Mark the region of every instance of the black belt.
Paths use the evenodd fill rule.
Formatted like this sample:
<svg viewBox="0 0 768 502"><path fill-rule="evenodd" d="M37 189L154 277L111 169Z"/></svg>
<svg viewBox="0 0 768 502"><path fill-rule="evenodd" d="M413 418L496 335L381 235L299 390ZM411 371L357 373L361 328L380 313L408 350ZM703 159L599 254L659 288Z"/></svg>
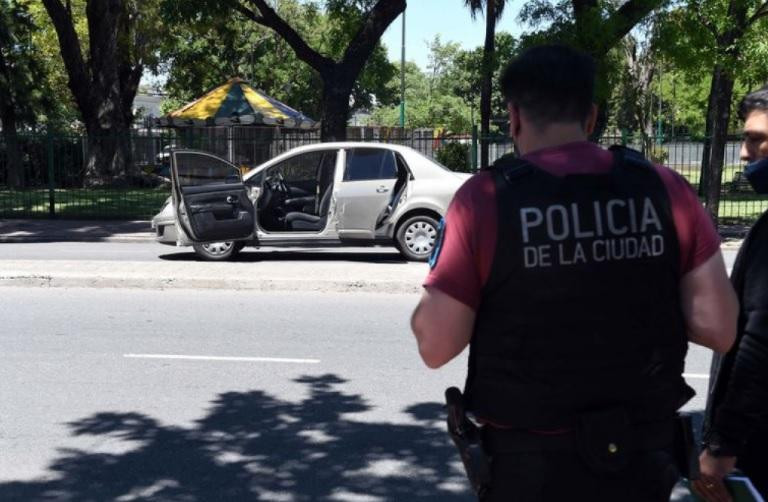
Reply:
<svg viewBox="0 0 768 502"><path fill-rule="evenodd" d="M539 433L517 429L503 429L487 425L482 428L483 446L489 454L514 453L571 450L576 449L579 438L579 432L575 428L566 432ZM674 421L666 421L632 425L631 441L626 445L632 451L648 451L671 448L674 440Z"/></svg>

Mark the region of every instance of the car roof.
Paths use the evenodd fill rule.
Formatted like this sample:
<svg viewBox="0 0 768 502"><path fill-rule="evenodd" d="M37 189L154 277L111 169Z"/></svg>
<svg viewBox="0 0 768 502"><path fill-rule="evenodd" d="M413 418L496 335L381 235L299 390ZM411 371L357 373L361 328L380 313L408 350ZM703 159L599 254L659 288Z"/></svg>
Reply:
<svg viewBox="0 0 768 502"><path fill-rule="evenodd" d="M322 149L368 148L380 148L387 149L399 152L416 152L415 149L409 146L390 143L364 141L346 141L342 142L320 142L312 143L291 148L275 156L271 160L289 153L298 153L304 151L310 151ZM167 146L163 149L168 149L168 151L179 152L181 151L188 152L202 153L219 157L216 153L200 149L183 147Z"/></svg>

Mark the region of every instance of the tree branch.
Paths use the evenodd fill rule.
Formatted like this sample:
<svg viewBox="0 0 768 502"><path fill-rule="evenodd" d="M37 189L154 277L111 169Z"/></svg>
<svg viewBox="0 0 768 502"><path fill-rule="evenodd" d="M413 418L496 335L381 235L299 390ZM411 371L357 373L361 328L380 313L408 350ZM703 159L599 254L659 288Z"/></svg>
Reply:
<svg viewBox="0 0 768 502"><path fill-rule="evenodd" d="M747 21L747 26L751 26L753 24L758 20L763 17L768 16L768 0L759 7Z"/></svg>
<svg viewBox="0 0 768 502"><path fill-rule="evenodd" d="M609 18L606 23L606 28L604 34L598 47L595 48L598 55L604 55L619 41L632 30L633 27L656 8L663 4L666 0L628 0L614 13Z"/></svg>
<svg viewBox="0 0 768 502"><path fill-rule="evenodd" d="M238 11L249 19L257 23L273 30L279 34L291 47L299 58L320 73L327 73L335 64L334 60L322 55L310 47L302 37L289 25L267 4L265 0L234 0L242 7ZM257 9L260 15L244 6L241 1L247 1ZM250 11L250 14L245 13L242 9Z"/></svg>
<svg viewBox="0 0 768 502"><path fill-rule="evenodd" d="M693 2L691 5L696 16L699 21L713 36L717 37L719 34L716 25L712 21L712 20L705 17L702 12L701 6L699 2Z"/></svg>
<svg viewBox="0 0 768 502"><path fill-rule="evenodd" d="M68 74L69 86L85 120L89 119L85 116L92 113L93 104L88 91L90 84L89 70L83 57L80 42L76 33L71 15L71 8L68 1L66 7L58 0L43 0L44 6L56 30L63 60Z"/></svg>
<svg viewBox="0 0 768 502"><path fill-rule="evenodd" d="M357 76L363 67L387 28L406 8L406 0L379 0L367 15L362 25L349 44L340 63L348 70L348 74Z"/></svg>

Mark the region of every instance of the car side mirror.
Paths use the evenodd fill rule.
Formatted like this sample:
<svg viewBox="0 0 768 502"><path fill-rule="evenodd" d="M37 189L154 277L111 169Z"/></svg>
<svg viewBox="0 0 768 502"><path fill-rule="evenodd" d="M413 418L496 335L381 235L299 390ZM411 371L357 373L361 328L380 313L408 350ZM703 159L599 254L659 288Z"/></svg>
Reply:
<svg viewBox="0 0 768 502"><path fill-rule="evenodd" d="M241 180L239 175L230 175L225 178L225 183L228 184L233 184L240 183Z"/></svg>

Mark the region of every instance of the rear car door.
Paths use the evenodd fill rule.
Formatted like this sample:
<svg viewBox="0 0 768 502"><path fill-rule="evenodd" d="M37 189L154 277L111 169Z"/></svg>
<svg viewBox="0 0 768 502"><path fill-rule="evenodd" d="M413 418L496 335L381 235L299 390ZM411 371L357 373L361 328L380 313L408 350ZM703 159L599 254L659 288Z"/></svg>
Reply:
<svg viewBox="0 0 768 502"><path fill-rule="evenodd" d="M172 153L171 160L172 198L178 225L192 242L206 242L243 240L252 239L255 227L255 219L254 208L243 183L240 171L233 165L223 159L203 152L179 150Z"/></svg>
<svg viewBox="0 0 768 502"><path fill-rule="evenodd" d="M376 224L389 205L397 178L397 167L395 155L391 150L373 147L347 149L343 177L336 195L336 200L338 211L338 234L341 239L374 239Z"/></svg>

